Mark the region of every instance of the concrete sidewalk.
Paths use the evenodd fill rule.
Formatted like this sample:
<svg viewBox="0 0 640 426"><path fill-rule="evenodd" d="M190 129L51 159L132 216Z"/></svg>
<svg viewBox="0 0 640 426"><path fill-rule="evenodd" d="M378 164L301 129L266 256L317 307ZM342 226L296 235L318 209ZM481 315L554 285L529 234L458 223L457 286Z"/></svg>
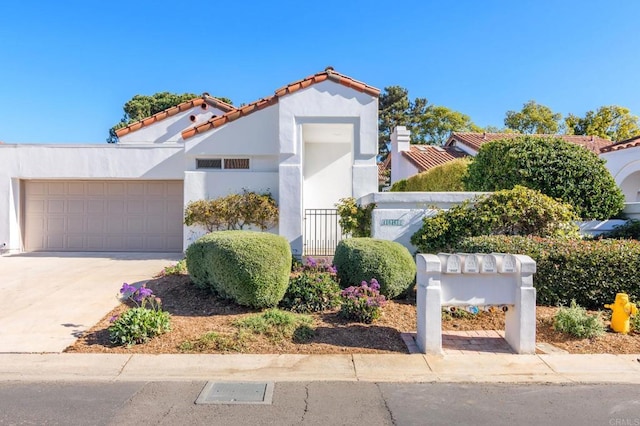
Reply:
<svg viewBox="0 0 640 426"><path fill-rule="evenodd" d="M578 355L454 354L441 357L418 354L406 355L402 354L310 355L233 355L142 355L68 354L57 354L0 354L0 381L181 381L204 380L231 381L352 381L379 382L475 382L498 383L621 383L640 384L640 355Z"/></svg>

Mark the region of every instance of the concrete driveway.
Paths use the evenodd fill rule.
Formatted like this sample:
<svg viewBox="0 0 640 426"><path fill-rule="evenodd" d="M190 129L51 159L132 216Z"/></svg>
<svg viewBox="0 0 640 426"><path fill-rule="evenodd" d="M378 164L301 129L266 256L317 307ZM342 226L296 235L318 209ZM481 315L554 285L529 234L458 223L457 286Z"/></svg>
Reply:
<svg viewBox="0 0 640 426"><path fill-rule="evenodd" d="M132 284L146 282L163 269L183 257L181 253L172 254L158 253L31 253L0 257L0 353L51 352L60 352L75 341L77 336L91 327L119 303L117 297L119 290L124 282Z"/></svg>

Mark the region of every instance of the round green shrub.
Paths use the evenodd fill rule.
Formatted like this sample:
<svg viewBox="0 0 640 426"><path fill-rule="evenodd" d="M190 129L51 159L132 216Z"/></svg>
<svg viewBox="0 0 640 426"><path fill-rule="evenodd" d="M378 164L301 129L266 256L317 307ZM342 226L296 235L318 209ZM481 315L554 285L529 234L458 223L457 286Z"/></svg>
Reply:
<svg viewBox="0 0 640 426"><path fill-rule="evenodd" d="M449 192L464 191L463 179L467 172L470 159L466 158L459 158L426 171L397 182L393 185L390 191L395 192L413 191L424 192Z"/></svg>
<svg viewBox="0 0 640 426"><path fill-rule="evenodd" d="M424 218L422 227L412 236L411 241L421 253L436 253L442 251L451 251L462 238L483 235L524 235L578 237L578 229L572 221L576 219L570 205L559 202L537 191L516 185L513 189L499 191L487 196L476 197L472 202L467 202L437 214L436 216Z"/></svg>
<svg viewBox="0 0 640 426"><path fill-rule="evenodd" d="M248 231L220 231L205 235L190 246L186 252L187 267L194 283L202 288L209 288L221 296L232 299L238 304L255 308L274 307L281 301L287 289L291 267L291 250L288 242L284 237L268 233Z"/></svg>
<svg viewBox="0 0 640 426"><path fill-rule="evenodd" d="M360 285L364 281L369 282L372 278L376 279L380 286L380 293L390 299L409 291L415 280L416 272L416 266L412 256L406 248L397 242L368 238L351 238L340 241L336 249L333 262L336 268L341 288Z"/></svg>
<svg viewBox="0 0 640 426"><path fill-rule="evenodd" d="M604 304L613 302L617 293L627 293L633 301L640 298L640 283L637 278L640 274L640 242L633 240L616 240L610 239L598 240L562 239L516 236L481 236L461 240L453 251L471 253L503 253L526 254L536 261L536 272L534 276L538 304L547 305L569 305L572 300L588 309L602 309Z"/></svg>
<svg viewBox="0 0 640 426"><path fill-rule="evenodd" d="M518 138L494 141L483 144L468 169L468 173L464 179L465 188L470 191L493 191L512 188L516 185L522 185L563 201L572 205L580 218L604 220L617 215L624 206L624 196L602 160L594 153L579 145L556 138L544 138L532 136L524 136Z"/></svg>

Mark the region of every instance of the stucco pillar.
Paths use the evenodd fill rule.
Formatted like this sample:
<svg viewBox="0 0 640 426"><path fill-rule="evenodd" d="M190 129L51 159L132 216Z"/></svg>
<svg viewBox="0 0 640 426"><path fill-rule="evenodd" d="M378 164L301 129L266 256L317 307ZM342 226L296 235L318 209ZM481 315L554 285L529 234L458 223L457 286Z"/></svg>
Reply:
<svg viewBox="0 0 640 426"><path fill-rule="evenodd" d="M302 203L302 168L300 164L279 164L279 234L287 238L291 245L292 254L298 257L302 256L303 252L302 222L303 218Z"/></svg>
<svg viewBox="0 0 640 426"><path fill-rule="evenodd" d="M441 283L441 264L440 260L437 256L429 254L418 254L416 258L418 279L417 294L417 333L416 342L418 347L422 353L433 354L438 355L442 354Z"/></svg>

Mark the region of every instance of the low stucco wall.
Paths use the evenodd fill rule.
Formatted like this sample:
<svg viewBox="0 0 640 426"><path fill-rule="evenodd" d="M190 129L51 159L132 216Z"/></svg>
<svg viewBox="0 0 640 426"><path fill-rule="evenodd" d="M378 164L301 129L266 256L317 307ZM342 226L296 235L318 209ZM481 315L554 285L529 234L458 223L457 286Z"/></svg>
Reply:
<svg viewBox="0 0 640 426"><path fill-rule="evenodd" d="M480 192L377 192L361 197L358 201L361 205L376 204L376 208L372 212L372 237L397 242L408 248L412 253L418 249L410 243L410 237L421 228L423 217L433 216L443 209L448 209L465 201L486 193Z"/></svg>

